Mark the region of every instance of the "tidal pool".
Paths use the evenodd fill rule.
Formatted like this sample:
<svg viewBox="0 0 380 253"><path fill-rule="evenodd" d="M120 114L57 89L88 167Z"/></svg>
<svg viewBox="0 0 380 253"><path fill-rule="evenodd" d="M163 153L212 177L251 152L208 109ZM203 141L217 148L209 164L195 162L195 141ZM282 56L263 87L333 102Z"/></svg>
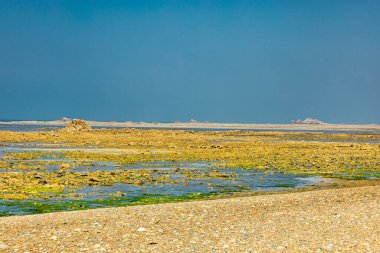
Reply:
<svg viewBox="0 0 380 253"><path fill-rule="evenodd" d="M142 185L118 183L110 185L84 185L81 187L66 187L62 195L53 196L54 194L44 198L21 200L0 200L0 216L39 213L66 210L74 210L99 207L114 206L122 206L151 203L159 203L171 201L177 201L189 199L200 198L223 193L246 191L279 191L291 188L298 187L326 180L328 180L321 177L312 177L297 175L286 174L275 172L266 172L253 170L249 170L213 168L209 163L196 162L198 163L156 163L154 167L147 167L146 170L150 170L153 178L157 177L166 177L170 179L165 183L146 183ZM135 165L141 170L143 165ZM135 170L135 168L132 167L124 169Z"/></svg>
<svg viewBox="0 0 380 253"><path fill-rule="evenodd" d="M161 203L204 198L209 196L227 193L246 191L280 191L329 180L322 177L297 174L287 174L277 170L265 171L252 169L222 168L212 162L197 161L193 162L163 162L157 161L124 165L115 162L93 161L82 161L68 160L62 155L51 155L47 153L35 159L23 160L10 160L15 163L22 161L26 165L31 166L29 170L0 168L0 173L40 173L40 169L34 169L33 164L40 162L50 162L43 165L43 173L48 173L51 177L66 177L60 171L60 163L71 163L65 174L76 173L79 177L83 173L88 178L93 177L88 173L97 173L98 178L94 177L93 183L76 182L76 184L65 186L63 192L39 192L38 198L14 199L0 199L0 216L40 213L56 211L73 210L101 207L122 206L153 203ZM8 152L15 153L35 151L52 151L56 154L68 150L88 149L88 147L80 147L50 146L46 144L32 143L19 143L0 146L0 159L4 158ZM110 171L126 171L130 174L143 176L146 171L146 178L138 178L132 183L115 182L105 184L104 175L109 175ZM31 178L39 178L39 184L49 185L49 178L44 179L43 175L37 174ZM100 172L104 177L99 177ZM140 179L143 182L137 183Z"/></svg>

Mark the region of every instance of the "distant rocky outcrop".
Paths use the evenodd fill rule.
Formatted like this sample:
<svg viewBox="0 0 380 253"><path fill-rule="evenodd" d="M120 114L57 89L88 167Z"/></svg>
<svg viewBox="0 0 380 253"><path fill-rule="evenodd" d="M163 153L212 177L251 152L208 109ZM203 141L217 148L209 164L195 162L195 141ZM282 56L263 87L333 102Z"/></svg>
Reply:
<svg viewBox="0 0 380 253"><path fill-rule="evenodd" d="M71 132L76 131L81 131L90 130L91 128L86 122L86 121L78 119L74 119L69 123L67 124L65 128L63 128L63 131Z"/></svg>
<svg viewBox="0 0 380 253"><path fill-rule="evenodd" d="M73 120L71 119L66 117L62 117L62 118L57 121L59 121L65 123L71 122Z"/></svg>
<svg viewBox="0 0 380 253"><path fill-rule="evenodd" d="M292 124L310 124L315 125L324 124L328 124L317 119L309 118L307 118L303 120L298 119L296 120L292 120Z"/></svg>

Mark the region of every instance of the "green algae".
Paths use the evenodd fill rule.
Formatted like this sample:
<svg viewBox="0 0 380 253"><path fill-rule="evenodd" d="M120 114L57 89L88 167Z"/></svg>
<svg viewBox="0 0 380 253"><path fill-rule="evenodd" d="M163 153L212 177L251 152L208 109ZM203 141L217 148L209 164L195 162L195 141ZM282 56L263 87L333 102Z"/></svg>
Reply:
<svg viewBox="0 0 380 253"><path fill-rule="evenodd" d="M202 179L235 182L236 176L233 169L260 170L268 174L272 172L303 176L322 176L328 178L338 178L347 180L376 179L380 178L380 144L369 142L380 140L380 134L342 134L310 133L234 131L220 132L201 132L174 130L147 130L124 129L120 130L86 130L79 133L62 131L50 132L21 133L0 131L0 142L24 143L38 143L58 147L62 145L81 148L81 150L40 151L4 152L4 157L0 159L0 199L6 199L26 204L25 208L33 208L40 212L47 210L76 210L101 206L110 206L152 203L163 203L176 200L180 201L192 199L187 194L186 197L150 196L128 202L123 193L110 195L103 200L69 200L73 196L77 196L76 190L89 186L108 186L120 183L128 184L143 188L148 185L160 185L187 184L192 180ZM205 162L213 164L203 171L184 169L180 171L182 178L173 177L174 172L184 162ZM90 171L99 162L110 163L111 170ZM170 166L173 171L158 173L154 168L170 162L175 163ZM281 183L278 187L290 188L293 184ZM89 171L76 172L74 169L81 166ZM247 190L247 186L236 184L236 189ZM82 150L84 147L95 146L102 149ZM229 168L229 172L220 172L214 168ZM141 169L122 169L134 165L142 167ZM47 200L52 206L35 200ZM219 185L210 185L210 188L224 188ZM51 201L56 198L63 198L62 202ZM322 139L334 142L317 142ZM367 143L354 141L368 141ZM311 142L306 140L317 140Z"/></svg>
<svg viewBox="0 0 380 253"><path fill-rule="evenodd" d="M111 207L118 207L140 205L156 204L181 202L188 201L205 199L209 199L216 195L230 193L234 191L214 191L216 192L204 193L199 193L189 194L182 196L170 196L146 194L141 196L125 197L117 197L92 200L70 200L66 201L62 200L53 200L46 202L39 200L17 201L19 200L7 201L0 201L0 205L11 208L16 207L21 210L18 214L35 214L62 211L84 210L92 208ZM14 214L0 209L0 216L9 216Z"/></svg>

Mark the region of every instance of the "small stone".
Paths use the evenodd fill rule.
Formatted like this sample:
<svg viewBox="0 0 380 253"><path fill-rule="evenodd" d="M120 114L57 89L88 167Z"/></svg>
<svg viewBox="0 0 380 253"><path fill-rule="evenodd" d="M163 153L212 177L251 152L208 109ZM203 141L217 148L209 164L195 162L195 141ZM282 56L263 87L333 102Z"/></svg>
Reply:
<svg viewBox="0 0 380 253"><path fill-rule="evenodd" d="M324 245L321 247L324 251L325 250L329 252L333 251L334 245L332 244L326 244L328 245Z"/></svg>
<svg viewBox="0 0 380 253"><path fill-rule="evenodd" d="M9 248L9 246L4 243L0 243L0 249L6 250L5 249Z"/></svg>
<svg viewBox="0 0 380 253"><path fill-rule="evenodd" d="M141 227L136 230L139 232L145 232L147 230L145 228Z"/></svg>
<svg viewBox="0 0 380 253"><path fill-rule="evenodd" d="M41 180L37 183L43 185L45 185L49 183L45 180Z"/></svg>
<svg viewBox="0 0 380 253"><path fill-rule="evenodd" d="M50 239L55 240L59 239L58 238L57 236L51 236Z"/></svg>
<svg viewBox="0 0 380 253"><path fill-rule="evenodd" d="M100 248L102 246L100 244L96 244L92 247L95 248Z"/></svg>

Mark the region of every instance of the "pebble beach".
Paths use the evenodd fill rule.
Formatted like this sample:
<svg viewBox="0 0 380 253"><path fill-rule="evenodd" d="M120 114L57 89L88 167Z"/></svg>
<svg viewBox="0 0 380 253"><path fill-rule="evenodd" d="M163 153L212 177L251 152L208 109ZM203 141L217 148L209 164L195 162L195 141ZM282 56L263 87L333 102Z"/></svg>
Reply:
<svg viewBox="0 0 380 253"><path fill-rule="evenodd" d="M100 209L32 215L6 217L0 218L0 252L380 252L380 185L371 186L289 193L202 201Z"/></svg>

